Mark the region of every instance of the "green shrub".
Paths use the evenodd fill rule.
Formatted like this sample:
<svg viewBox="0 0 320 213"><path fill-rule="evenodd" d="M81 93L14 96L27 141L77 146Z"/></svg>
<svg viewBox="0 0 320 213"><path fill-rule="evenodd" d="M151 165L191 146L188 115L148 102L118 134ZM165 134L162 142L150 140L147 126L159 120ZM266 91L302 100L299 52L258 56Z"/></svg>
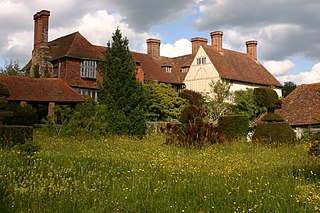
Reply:
<svg viewBox="0 0 320 213"><path fill-rule="evenodd" d="M17 125L30 126L36 124L38 120L37 110L30 105L23 106L23 107L18 104L12 104L8 105L8 110L12 111L13 114L12 117L2 119L3 124L8 125Z"/></svg>
<svg viewBox="0 0 320 213"><path fill-rule="evenodd" d="M0 146L4 148L8 147L12 147L18 144L23 144L28 141L31 140L33 140L33 127L29 126L9 126L1 125L0 128Z"/></svg>
<svg viewBox="0 0 320 213"><path fill-rule="evenodd" d="M284 122L284 118L279 115L275 113L268 113L262 117L262 121L269 122Z"/></svg>
<svg viewBox="0 0 320 213"><path fill-rule="evenodd" d="M231 138L246 137L247 133L248 135L249 127L249 121L248 116L242 115L234 115L230 116L224 116L220 117L218 121L218 125L222 130L222 132L226 137Z"/></svg>
<svg viewBox="0 0 320 213"><path fill-rule="evenodd" d="M310 135L309 139L310 143L310 146L308 154L312 156L320 157L320 132L314 133L313 134L310 130Z"/></svg>
<svg viewBox="0 0 320 213"><path fill-rule="evenodd" d="M275 109L281 108L281 102L277 94L273 89L269 88L255 88L253 92L254 100L257 105L261 107L266 107L268 112L274 112Z"/></svg>
<svg viewBox="0 0 320 213"><path fill-rule="evenodd" d="M272 122L270 123L261 123L257 126L255 131L252 137L252 140L255 141L270 144L278 144L276 145L283 144L294 144L296 140L296 136L294 132L288 123L282 122Z"/></svg>
<svg viewBox="0 0 320 213"><path fill-rule="evenodd" d="M179 92L179 97L183 98L189 101L189 104L197 106L197 107L202 108L204 104L205 98L204 100L204 96L200 93L192 90L186 90L188 89L184 90L180 93Z"/></svg>

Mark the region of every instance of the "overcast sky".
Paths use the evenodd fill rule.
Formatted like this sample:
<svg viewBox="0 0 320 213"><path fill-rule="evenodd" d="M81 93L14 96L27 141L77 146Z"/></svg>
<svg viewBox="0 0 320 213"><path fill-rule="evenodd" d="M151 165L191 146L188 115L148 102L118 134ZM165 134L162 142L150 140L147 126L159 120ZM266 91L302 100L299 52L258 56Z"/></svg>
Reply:
<svg viewBox="0 0 320 213"><path fill-rule="evenodd" d="M146 52L145 40L150 37L161 39L161 55L168 56L176 56L191 53L190 38L195 37L205 37L210 41L210 32L218 30L223 31L223 47L245 53L245 41L253 39L258 40L258 57L261 63L282 82L291 81L297 84L320 82L320 0L314 0L187 0L72 0L0 0L0 67L4 66L5 61L18 60L21 67L30 59L33 46L33 15L38 11L45 9L51 11L49 30L49 40L78 31L88 39L92 44L105 45L117 27L122 31L123 35L129 37L130 49L134 51Z"/></svg>

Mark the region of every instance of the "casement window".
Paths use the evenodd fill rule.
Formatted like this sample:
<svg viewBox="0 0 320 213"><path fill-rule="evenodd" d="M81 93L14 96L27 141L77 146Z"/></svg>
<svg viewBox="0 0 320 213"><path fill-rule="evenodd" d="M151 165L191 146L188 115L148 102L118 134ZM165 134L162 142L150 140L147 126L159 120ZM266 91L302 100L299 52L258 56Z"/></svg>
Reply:
<svg viewBox="0 0 320 213"><path fill-rule="evenodd" d="M92 60L83 60L81 63L80 74L81 72L81 77L83 78L87 78L96 79L96 72L97 66L97 62Z"/></svg>
<svg viewBox="0 0 320 213"><path fill-rule="evenodd" d="M167 66L164 67L164 68L167 73L171 73L172 69L171 67Z"/></svg>
<svg viewBox="0 0 320 213"><path fill-rule="evenodd" d="M98 101L98 97L97 90L88 88L80 88L76 87L72 89L76 90L75 91L82 95L90 97L96 101Z"/></svg>
<svg viewBox="0 0 320 213"><path fill-rule="evenodd" d="M201 58L197 58L197 63L198 65L202 64L206 64L206 57L199 57Z"/></svg>
<svg viewBox="0 0 320 213"><path fill-rule="evenodd" d="M184 73L188 71L188 68L186 67L182 67L181 70L182 73Z"/></svg>

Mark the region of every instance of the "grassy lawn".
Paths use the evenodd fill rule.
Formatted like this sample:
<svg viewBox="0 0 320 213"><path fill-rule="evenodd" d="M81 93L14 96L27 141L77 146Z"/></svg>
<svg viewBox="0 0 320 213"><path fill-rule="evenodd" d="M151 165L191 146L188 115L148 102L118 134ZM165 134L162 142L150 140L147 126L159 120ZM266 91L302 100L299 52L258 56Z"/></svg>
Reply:
<svg viewBox="0 0 320 213"><path fill-rule="evenodd" d="M97 139L77 139L57 137L50 137L38 131L35 135L35 140L43 149L32 158L23 157L16 151L0 150L0 179L5 195L4 201L9 211L16 212L312 212L319 211L320 203L320 186L319 182L320 168L320 161L307 155L308 144L299 144L293 147L282 147L274 148L238 141L228 144L218 144L198 149L181 148L163 145L164 137L160 135L147 137L141 141L123 137L109 137Z"/></svg>

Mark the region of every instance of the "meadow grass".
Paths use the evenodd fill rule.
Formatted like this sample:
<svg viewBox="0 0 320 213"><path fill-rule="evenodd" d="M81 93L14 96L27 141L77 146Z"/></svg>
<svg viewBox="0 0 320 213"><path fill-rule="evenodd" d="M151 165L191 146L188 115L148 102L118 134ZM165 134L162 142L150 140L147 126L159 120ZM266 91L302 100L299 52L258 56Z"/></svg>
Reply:
<svg viewBox="0 0 320 213"><path fill-rule="evenodd" d="M215 144L198 149L194 148L185 148L163 145L165 140L163 135L148 136L141 140L125 137L110 136L93 139L83 138L51 137L42 132L36 132L34 141L40 145L42 149L33 156L23 156L16 150L0 150L0 184L5 195L4 200L7 209L12 212L312 212L319 211L320 205L320 186L319 182L320 168L320 160L307 155L308 144L298 144L292 147L284 146L276 148L240 141L224 144Z"/></svg>

